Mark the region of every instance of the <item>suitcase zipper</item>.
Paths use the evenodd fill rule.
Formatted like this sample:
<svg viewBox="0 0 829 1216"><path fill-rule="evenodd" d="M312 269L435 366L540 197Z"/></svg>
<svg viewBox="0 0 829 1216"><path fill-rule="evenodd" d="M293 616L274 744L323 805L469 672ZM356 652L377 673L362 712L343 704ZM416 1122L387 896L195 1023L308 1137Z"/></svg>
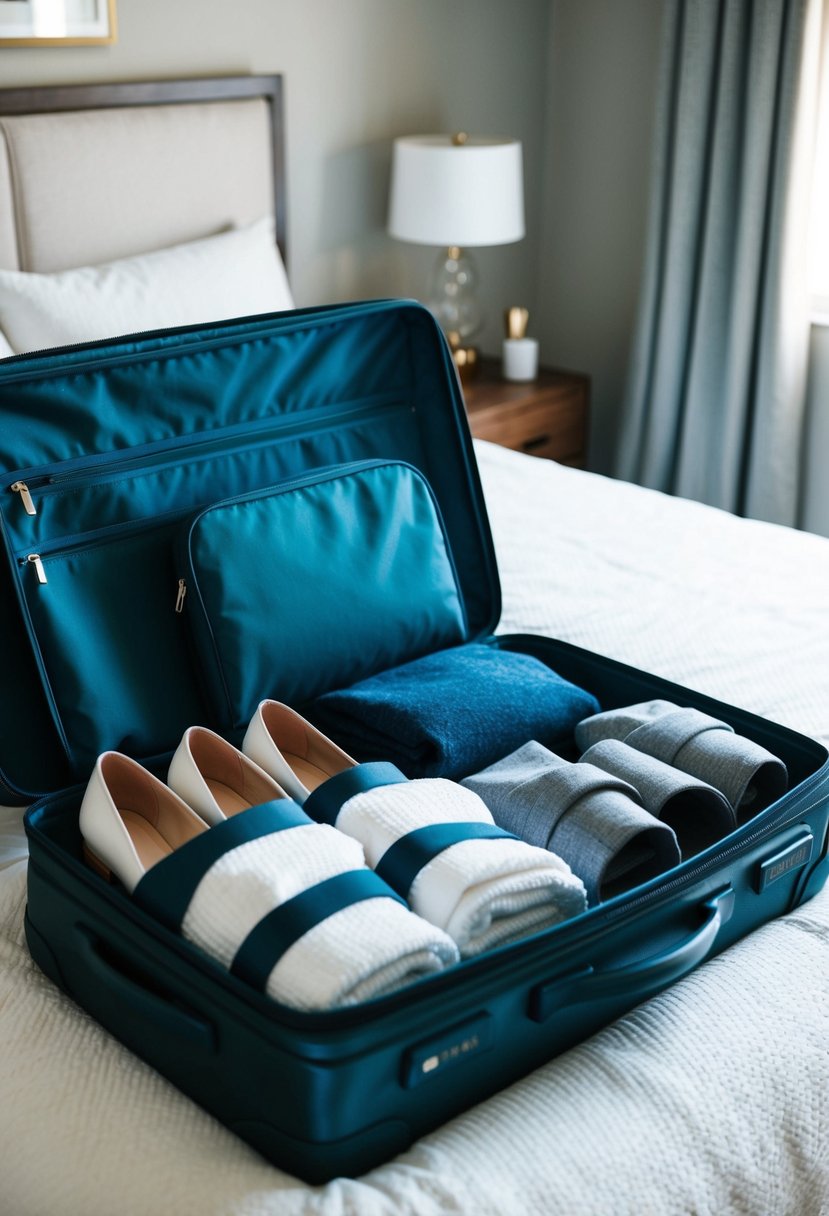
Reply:
<svg viewBox="0 0 829 1216"><path fill-rule="evenodd" d="M33 567L40 585L48 584L44 561L96 547L146 530L159 528L169 523L190 517L191 521L214 509L300 488L304 485L311 485L360 470L381 467L391 462L383 459L371 459L327 466L259 489L230 497L189 512L180 510L170 511L153 517L151 521L144 519L128 520L81 533L61 537L41 545L38 553L19 551L15 557L20 568ZM187 591L187 584L185 578L179 578L175 611L182 612ZM457 582L457 575L453 562L452 567Z"/></svg>
<svg viewBox="0 0 829 1216"><path fill-rule="evenodd" d="M21 501L27 514L30 515L36 515L37 511L32 498L28 485L22 480L17 480L10 487L11 491L20 494Z"/></svg>
<svg viewBox="0 0 829 1216"><path fill-rule="evenodd" d="M49 471L25 470L17 474L8 489L19 496L27 515L34 516L38 513L35 497L69 492L81 486L103 484L118 479L152 474L172 465L194 464L217 454L230 456L264 446L270 441L305 433L321 433L342 428L363 416L377 418L405 404L397 394L383 394L369 402L362 402L341 410L332 418L332 406L305 411L300 419L278 420L270 418L260 425L247 423L219 429L185 444L178 438L126 450L121 458L109 453L80 458L62 464ZM229 446L227 442L235 437L240 441Z"/></svg>
<svg viewBox="0 0 829 1216"><path fill-rule="evenodd" d="M48 581L40 554L31 553L27 555L25 560L34 568L38 583L42 585L46 584Z"/></svg>
<svg viewBox="0 0 829 1216"><path fill-rule="evenodd" d="M132 520L110 525L99 529L61 538L43 545L38 552L21 552L16 555L17 564L21 569L32 568L36 575L38 584L43 585L49 584L44 562L55 558L59 559L67 554L82 552L146 530L148 526L147 520ZM154 530L183 517L180 511L173 511L153 518L150 525Z"/></svg>

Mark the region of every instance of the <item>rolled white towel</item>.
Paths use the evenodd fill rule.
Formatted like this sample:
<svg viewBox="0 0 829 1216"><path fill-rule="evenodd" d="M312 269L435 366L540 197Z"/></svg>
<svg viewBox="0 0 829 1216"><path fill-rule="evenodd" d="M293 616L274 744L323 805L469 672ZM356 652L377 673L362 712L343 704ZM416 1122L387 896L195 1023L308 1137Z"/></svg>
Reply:
<svg viewBox="0 0 829 1216"><path fill-rule="evenodd" d="M585 887L562 859L544 849L526 844L497 828L489 811L477 795L447 780L437 778L384 784L358 792L344 801L336 815L336 828L362 844L368 864L404 897L417 914L442 929L457 943L462 957L470 957L545 929L586 910Z"/></svg>
<svg viewBox="0 0 829 1216"><path fill-rule="evenodd" d="M365 864L361 845L330 827L312 822L297 805L285 800L255 807L217 825L176 850L148 870L135 889L135 900L229 969L280 1003L302 1010L322 1010L354 1004L382 996L459 960L452 938L410 911Z"/></svg>

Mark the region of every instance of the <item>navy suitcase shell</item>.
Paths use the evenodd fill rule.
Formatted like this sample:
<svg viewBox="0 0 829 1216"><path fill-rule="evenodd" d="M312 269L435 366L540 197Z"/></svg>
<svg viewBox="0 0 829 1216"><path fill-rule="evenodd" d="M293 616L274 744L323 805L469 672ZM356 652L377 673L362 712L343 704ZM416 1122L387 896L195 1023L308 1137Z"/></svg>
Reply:
<svg viewBox="0 0 829 1216"><path fill-rule="evenodd" d="M33 957L47 975L112 1033L273 1162L311 1182L363 1172L405 1148L413 1139L536 1067L762 924L815 894L827 878L828 754L821 745L785 728L571 645L535 636L492 637L500 610L498 574L462 399L446 345L429 312L409 302L381 302L303 311L148 334L16 358L0 364L0 517L5 559L0 565L0 627L4 641L6 695L0 698L0 802L33 802L25 818L30 848L26 934ZM83 863L76 814L96 753L111 747L132 754L161 774L185 727L203 721L238 743L242 723L261 695L302 702L422 650L474 639L534 655L611 707L659 697L706 711L777 754L789 768L790 791L729 837L658 878L539 935L483 955L381 1000L325 1014L297 1013L265 998L148 916ZM366 638L346 629L336 651L298 663L290 645L274 653L271 685L238 654L239 679L231 690L218 675L196 615L188 629L182 606L182 562L216 555L227 500L286 520L280 562L312 544L314 521L296 513L290 487L312 485L331 515L330 483L349 494L352 521L368 495L378 546L395 534L394 511L381 511L388 485L405 485L419 522L410 542L437 553L422 595L419 632L411 637L405 579L363 580L358 604L382 625L368 655ZM325 615L325 569L317 601L298 601L289 611ZM210 562L198 590L209 624ZM237 547L249 555L252 531ZM348 588L348 570L332 572Z"/></svg>

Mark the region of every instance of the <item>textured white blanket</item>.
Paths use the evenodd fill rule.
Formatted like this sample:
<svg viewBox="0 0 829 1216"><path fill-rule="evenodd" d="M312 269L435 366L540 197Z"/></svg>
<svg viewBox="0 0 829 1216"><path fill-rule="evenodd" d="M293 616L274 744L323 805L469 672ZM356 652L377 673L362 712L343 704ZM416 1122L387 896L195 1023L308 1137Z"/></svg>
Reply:
<svg viewBox="0 0 829 1216"><path fill-rule="evenodd" d="M9 1216L427 1216L456 1212L476 1216L668 1216L743 1213L753 1216L821 1216L829 1211L829 894L824 893L788 917L772 923L580 1046L426 1138L392 1163L360 1179L310 1188L272 1168L108 1036L37 973L23 943L24 864L0 872L0 1212ZM716 512L479 444L504 591L506 629L551 633L673 677L829 741L829 541L725 517Z"/></svg>

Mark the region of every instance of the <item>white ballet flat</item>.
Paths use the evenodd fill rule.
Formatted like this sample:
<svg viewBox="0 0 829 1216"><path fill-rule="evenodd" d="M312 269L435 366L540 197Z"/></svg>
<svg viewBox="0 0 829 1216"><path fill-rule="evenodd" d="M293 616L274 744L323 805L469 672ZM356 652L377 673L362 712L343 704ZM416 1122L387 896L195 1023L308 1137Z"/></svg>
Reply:
<svg viewBox="0 0 829 1216"><path fill-rule="evenodd" d="M109 751L99 756L88 783L81 806L79 824L84 841L84 854L91 867L109 882L114 874L131 894L148 869L181 845L207 830L207 824L187 803L134 760L117 752Z"/></svg>
<svg viewBox="0 0 829 1216"><path fill-rule="evenodd" d="M310 793L330 777L354 766L356 762L352 758L289 706L274 700L264 700L259 705L248 727L242 746L243 752L283 787L294 800L301 804L309 797Z"/></svg>
<svg viewBox="0 0 829 1216"><path fill-rule="evenodd" d="M254 806L288 797L284 789L257 764L216 733L204 727L194 726L186 731L172 759L168 772L168 785L209 824L214 825L235 814Z"/></svg>

